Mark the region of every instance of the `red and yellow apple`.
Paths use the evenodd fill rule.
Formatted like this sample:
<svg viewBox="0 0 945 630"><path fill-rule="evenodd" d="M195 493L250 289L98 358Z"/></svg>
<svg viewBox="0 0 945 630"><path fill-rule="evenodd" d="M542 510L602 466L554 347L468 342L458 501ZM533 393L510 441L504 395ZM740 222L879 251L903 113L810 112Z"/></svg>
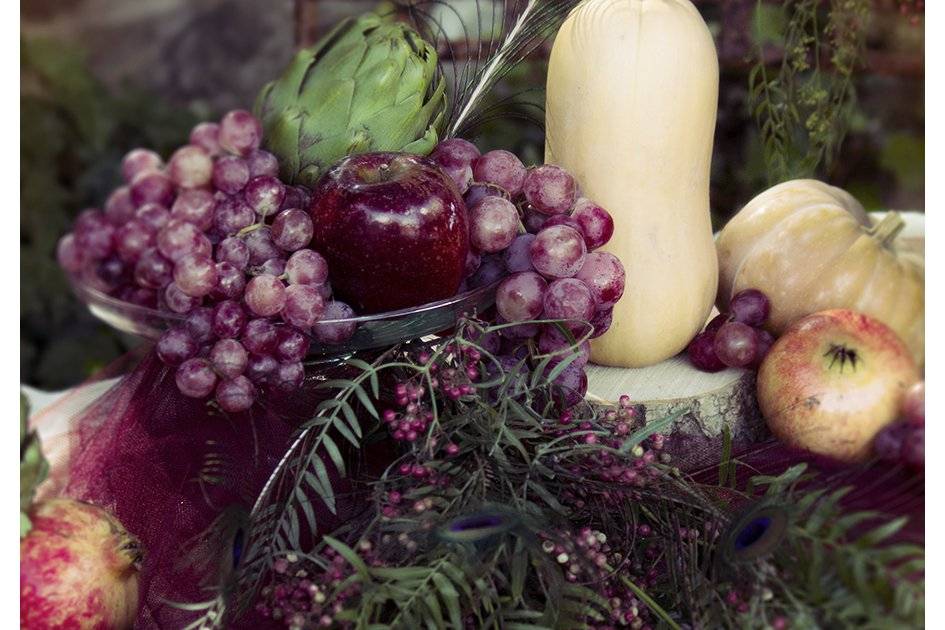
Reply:
<svg viewBox="0 0 945 630"><path fill-rule="evenodd" d="M758 371L757 390L759 406L771 431L787 444L846 462L862 461L869 456L873 439L880 430L898 418L906 390L921 377L910 352L903 342L888 326L869 316L847 309L835 309L812 314L797 321L775 342Z"/></svg>
<svg viewBox="0 0 945 630"><path fill-rule="evenodd" d="M138 609L138 574L141 558L141 551L138 543L113 516L101 508L87 503L65 499L56 499L34 505L30 511L32 528L20 543L20 628L24 630L50 630L63 628L107 630L122 630L133 627Z"/></svg>

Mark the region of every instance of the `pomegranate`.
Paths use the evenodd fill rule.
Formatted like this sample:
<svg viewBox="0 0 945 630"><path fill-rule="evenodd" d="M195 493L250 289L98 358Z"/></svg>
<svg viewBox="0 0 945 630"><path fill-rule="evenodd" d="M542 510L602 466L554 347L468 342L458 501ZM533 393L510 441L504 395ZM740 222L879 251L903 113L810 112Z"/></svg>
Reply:
<svg viewBox="0 0 945 630"><path fill-rule="evenodd" d="M132 627L138 611L138 575L142 554L138 541L126 531L116 519L100 507L68 499L55 499L34 505L29 514L33 527L20 543L20 628L27 630L77 629L118 630Z"/></svg>
<svg viewBox="0 0 945 630"><path fill-rule="evenodd" d="M884 427L897 419L907 389L920 378L918 370L907 347L891 328L871 317L851 310L838 309L815 313L795 322L774 344L762 363L757 378L757 390L759 406L773 434L788 444L843 461L861 461L869 456L874 438Z"/></svg>

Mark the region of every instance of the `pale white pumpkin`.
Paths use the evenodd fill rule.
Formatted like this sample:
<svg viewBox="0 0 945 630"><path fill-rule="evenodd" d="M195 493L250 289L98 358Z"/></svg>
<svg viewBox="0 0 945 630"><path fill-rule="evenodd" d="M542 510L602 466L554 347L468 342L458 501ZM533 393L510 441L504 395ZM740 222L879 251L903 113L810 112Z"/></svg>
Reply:
<svg viewBox="0 0 945 630"><path fill-rule="evenodd" d="M614 310L612 328L592 344L592 361L603 365L633 367L655 364L681 351L704 324L713 304L717 283L717 261L712 235L709 204L709 177L718 98L718 60L711 34L696 8L687 0L586 0L571 13L557 33L549 63L546 104L546 162L561 165L575 176L586 196L603 205L614 217L616 233L604 249L618 256L626 268L626 291Z"/></svg>

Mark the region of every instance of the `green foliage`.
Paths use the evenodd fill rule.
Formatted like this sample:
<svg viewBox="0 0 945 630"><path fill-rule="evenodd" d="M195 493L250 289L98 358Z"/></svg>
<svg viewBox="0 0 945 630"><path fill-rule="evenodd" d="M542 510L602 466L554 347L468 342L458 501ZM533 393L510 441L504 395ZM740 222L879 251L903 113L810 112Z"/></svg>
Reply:
<svg viewBox="0 0 945 630"><path fill-rule="evenodd" d="M853 75L865 49L865 35L870 12L869 0L831 0L827 14L823 14L820 0L790 0L782 6L788 17L781 39L784 57L776 74L765 64L764 45L775 38L763 25L771 22L764 17L772 11L759 0L756 15L755 33L759 44L759 60L749 74L749 106L760 130L770 184L794 178L813 176L820 166L829 167L836 155L849 127L855 97Z"/></svg>
<svg viewBox="0 0 945 630"><path fill-rule="evenodd" d="M68 230L74 216L87 206L101 207L110 191L120 183L119 164L123 153L137 146L150 146L166 157L173 147L186 140L189 128L196 120L194 113L171 107L156 97L129 88L113 95L91 75L80 51L60 43L42 39L24 39L21 43L21 297L21 380L46 388L60 388L75 384L122 353L124 345L116 333L95 322L72 296L66 280L55 262L56 241Z"/></svg>
<svg viewBox="0 0 945 630"><path fill-rule="evenodd" d="M30 432L28 428L29 405L25 395L21 393L20 398L20 528L20 538L24 537L32 529L28 514L36 489L48 474L48 463L43 455L40 442L36 432Z"/></svg>

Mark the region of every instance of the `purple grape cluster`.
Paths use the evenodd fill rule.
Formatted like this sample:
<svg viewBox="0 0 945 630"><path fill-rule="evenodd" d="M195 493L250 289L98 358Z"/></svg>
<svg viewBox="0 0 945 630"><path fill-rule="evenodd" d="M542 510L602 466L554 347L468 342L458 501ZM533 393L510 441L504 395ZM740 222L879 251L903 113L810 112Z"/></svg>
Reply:
<svg viewBox="0 0 945 630"><path fill-rule="evenodd" d="M540 353L551 354L565 350L574 343L555 325L536 325L527 323L539 319L568 320L573 334L582 331L588 322L593 328L592 337L600 336L610 328L613 307L623 294L626 274L620 260L610 253L594 251L609 241L615 229L611 215L599 205L582 196L573 175L551 163L529 169L511 152L498 149L481 154L474 144L454 137L439 144L431 156L453 179L464 196L469 214L471 250L467 262L465 283L470 289L500 281L495 300L501 322L524 322L503 335L520 341L537 336ZM589 357L589 344L584 343L579 350L580 356L561 377L568 385L583 390L587 383L582 370Z"/></svg>
<svg viewBox="0 0 945 630"><path fill-rule="evenodd" d="M263 385L285 393L299 388L304 377L302 362L312 337L323 343L342 343L354 333L351 323L325 321L349 318L355 314L349 305L331 299L328 264L318 252L308 248L315 228L308 212L309 190L280 182L276 157L260 148L263 133L259 121L248 112L235 109L218 122L203 122L192 130L188 144L176 150L167 161L148 149L134 149L123 158L121 169L125 184L111 193L103 209L87 209L77 218L72 231L59 240L57 254L60 265L69 273L123 301L184 316L184 323L164 333L155 349L163 362L176 369L176 382L181 393L198 399L213 395L221 408L232 413L250 408Z"/></svg>
<svg viewBox="0 0 945 630"><path fill-rule="evenodd" d="M704 331L698 334L690 343L687 350L691 363L698 369L708 372L716 372L728 367L742 368L747 367L758 368L774 342L774 337L762 327L767 320L770 313L770 303L765 294L756 289L746 289L736 294L731 300L729 312L719 314L708 323Z"/></svg>

